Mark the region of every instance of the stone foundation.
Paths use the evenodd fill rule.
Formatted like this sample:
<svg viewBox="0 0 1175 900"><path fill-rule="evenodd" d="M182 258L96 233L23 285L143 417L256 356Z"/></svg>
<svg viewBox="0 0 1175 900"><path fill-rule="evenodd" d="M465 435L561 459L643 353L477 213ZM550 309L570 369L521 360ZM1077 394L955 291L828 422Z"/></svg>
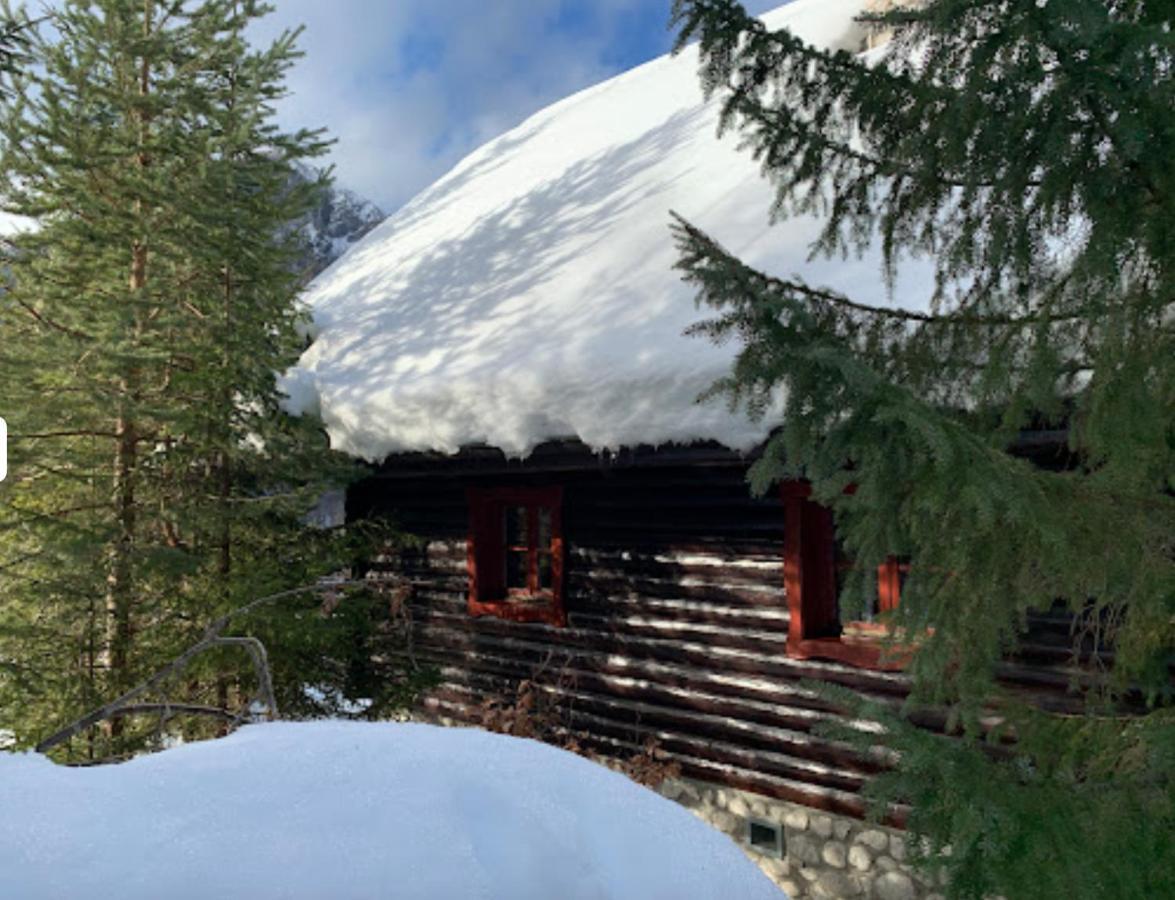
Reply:
<svg viewBox="0 0 1175 900"><path fill-rule="evenodd" d="M904 863L907 851L905 833L845 817L819 812L800 805L689 779L669 779L661 785L661 794L682 804L709 823L730 836L793 900L859 898L866 900L944 900L934 884Z"/></svg>

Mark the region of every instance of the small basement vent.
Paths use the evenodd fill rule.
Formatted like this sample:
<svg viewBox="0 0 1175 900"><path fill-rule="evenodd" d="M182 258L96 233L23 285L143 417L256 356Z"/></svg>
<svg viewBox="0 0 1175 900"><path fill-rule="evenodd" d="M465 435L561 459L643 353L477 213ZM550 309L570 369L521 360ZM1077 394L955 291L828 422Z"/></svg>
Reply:
<svg viewBox="0 0 1175 900"><path fill-rule="evenodd" d="M753 849L765 854L780 858L784 855L783 831L780 825L759 820L748 820L748 842Z"/></svg>

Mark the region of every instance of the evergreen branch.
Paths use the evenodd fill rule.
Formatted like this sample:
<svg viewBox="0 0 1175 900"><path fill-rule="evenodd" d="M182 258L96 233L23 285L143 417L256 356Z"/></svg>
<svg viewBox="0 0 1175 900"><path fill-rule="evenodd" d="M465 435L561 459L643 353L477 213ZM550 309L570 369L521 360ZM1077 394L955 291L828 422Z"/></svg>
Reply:
<svg viewBox="0 0 1175 900"><path fill-rule="evenodd" d="M6 560L0 564L0 571L4 571L14 569L27 562L43 558L47 555L45 551L35 551L23 555L11 560Z"/></svg>
<svg viewBox="0 0 1175 900"><path fill-rule="evenodd" d="M842 294L827 289L813 288L803 282L775 277L751 268L732 255L713 239L675 212L670 211L674 222L670 229L678 236L679 245L691 244L696 252L740 274L753 294L757 291L800 294L810 299L879 318L930 325L970 325L999 328L1019 328L1034 325L1082 321L1085 317L1079 313L1020 316L977 314L965 309L946 314L927 313L903 308L880 307L855 301ZM1058 292L1067 282L1067 276L1054 283L1053 290Z"/></svg>
<svg viewBox="0 0 1175 900"><path fill-rule="evenodd" d="M44 432L18 432L10 433L9 440L14 441L52 439L67 437L96 437L113 439L119 436L115 432L92 429L80 429L76 430L68 430Z"/></svg>
<svg viewBox="0 0 1175 900"><path fill-rule="evenodd" d="M1087 109L1102 135L1116 151L1125 169L1135 176L1146 192L1153 198L1157 198L1161 190L1144 170L1133 153L1127 152L1118 129L1113 127L1105 110L1091 86L1086 85L1081 92ZM1067 49L1062 41L1056 40L1057 34L1050 22L1050 12L1045 8L1048 4L1034 4L1027 8L1027 17L1036 24L1041 41L1056 56L1062 71L1074 71L1080 68L1075 55Z"/></svg>
<svg viewBox="0 0 1175 900"><path fill-rule="evenodd" d="M0 524L0 531L13 530L40 521L61 519L81 513L108 509L108 505L103 503L81 505L59 509L33 515L14 521ZM9 508L18 513L28 512L24 509L9 503Z"/></svg>
<svg viewBox="0 0 1175 900"><path fill-rule="evenodd" d="M782 109L772 109L764 105L742 85L729 81L726 86L732 94L724 104L720 135L729 130L730 121L736 113L742 120L742 128L755 124L764 131L793 139L807 150L811 148L859 165L868 170L857 174L856 180L871 181L882 178L906 179L922 184L932 182L942 187L972 191L1001 187L1004 181L993 179L977 179L973 177L952 176L939 169L929 171L924 167L874 155L846 141L829 136L824 130ZM1043 181L1030 178L1020 180L1026 189L1041 188ZM760 145L754 148L753 155L757 160L767 155L767 148ZM863 71L873 72L869 67L862 66Z"/></svg>
<svg viewBox="0 0 1175 900"><path fill-rule="evenodd" d="M92 341L93 337L83 332L75 330L51 320L24 301L14 295L11 299L35 321L43 325L80 340Z"/></svg>
<svg viewBox="0 0 1175 900"><path fill-rule="evenodd" d="M736 112L746 124L756 123L766 132L792 137L802 144L868 167L870 173L862 178L899 177L950 188L971 190L998 187L1002 181L950 175L941 170L874 156L844 140L830 137L824 127L783 109L770 109L757 96L766 89L773 64L794 59L796 71L808 67L807 82L858 80L863 94L873 88L893 98L917 94L934 96L941 105L957 99L959 93L941 84L929 84L882 66L870 66L844 51L831 52L806 43L786 29L772 32L734 0L675 0L670 26L681 25L673 53L678 53L699 33L708 76L703 79L703 92L708 100L722 86L728 93L720 121L720 134L725 132ZM878 21L898 27L921 21L916 17L894 17L890 14L880 17L858 16L858 22ZM1042 182L1030 178L1023 182L1026 187L1039 187ZM756 148L756 159L765 151Z"/></svg>

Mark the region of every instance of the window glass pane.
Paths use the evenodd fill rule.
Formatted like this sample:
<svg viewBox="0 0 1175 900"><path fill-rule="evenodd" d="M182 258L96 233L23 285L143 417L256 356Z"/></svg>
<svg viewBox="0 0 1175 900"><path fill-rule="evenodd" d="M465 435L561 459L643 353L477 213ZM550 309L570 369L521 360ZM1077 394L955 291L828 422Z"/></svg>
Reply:
<svg viewBox="0 0 1175 900"><path fill-rule="evenodd" d="M878 580L876 577L866 579L866 586L867 594L865 607L863 611L860 615L862 621L871 622L877 621L880 614L880 600Z"/></svg>
<svg viewBox="0 0 1175 900"><path fill-rule="evenodd" d="M838 606L841 606L852 615L853 620L869 622L875 621L880 612L880 598L878 588L878 581L876 576L864 579L866 592L865 602L862 607L859 597L847 598L846 589L849 578L849 569L842 569L837 571L837 586ZM858 579L857 586L861 585Z"/></svg>
<svg viewBox="0 0 1175 900"><path fill-rule="evenodd" d="M506 588L511 589L528 589L528 553L524 551L514 551L508 550L506 554Z"/></svg>
<svg viewBox="0 0 1175 900"><path fill-rule="evenodd" d="M546 549L550 548L552 540L552 510L547 507L540 507L538 510L538 532L537 547L541 549Z"/></svg>
<svg viewBox="0 0 1175 900"><path fill-rule="evenodd" d="M553 576L552 555L548 552L539 551L538 556L538 567L539 585L540 589L547 590L551 589L553 580Z"/></svg>
<svg viewBox="0 0 1175 900"><path fill-rule="evenodd" d="M880 598L877 577L865 578L866 597L863 606L858 598L846 598L846 591L850 578L850 573L856 575L858 569L855 561L847 553L841 542L838 540L834 542L834 554L838 616L844 611L849 612L853 621L875 622L880 614Z"/></svg>
<svg viewBox="0 0 1175 900"><path fill-rule="evenodd" d="M526 506L510 506L505 508L504 513L505 518L504 531L507 547L526 547L529 541L528 510Z"/></svg>

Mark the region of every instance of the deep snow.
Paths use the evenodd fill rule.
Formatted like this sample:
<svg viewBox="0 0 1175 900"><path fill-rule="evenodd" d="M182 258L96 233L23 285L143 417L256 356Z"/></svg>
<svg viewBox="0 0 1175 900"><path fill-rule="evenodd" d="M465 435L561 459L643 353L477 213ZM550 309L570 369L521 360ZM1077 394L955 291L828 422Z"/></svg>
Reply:
<svg viewBox="0 0 1175 900"><path fill-rule="evenodd" d="M769 225L772 190L733 133L716 138L719 99L703 102L694 48L673 57L660 58L557 103L482 147L368 235L310 285L306 297L314 317L316 340L284 380L292 412L320 412L335 448L372 460L410 449L452 451L482 441L522 457L544 439L576 436L595 448L712 438L735 449L749 449L762 440L771 422L754 424L719 400L698 406L696 396L728 371L736 348L682 335L703 314L673 266L677 254L669 232L670 210L679 212L756 268L847 292L865 303L892 304L881 277L879 252L861 258L806 260L822 221L811 216ZM859 50L863 34L852 20L863 0L798 0L763 17L821 46ZM925 307L932 290L931 264L905 266L893 295L904 306Z"/></svg>
<svg viewBox="0 0 1175 900"><path fill-rule="evenodd" d="M36 228L36 223L30 219L5 212L0 211L0 238L17 234L21 232L30 230Z"/></svg>
<svg viewBox="0 0 1175 900"><path fill-rule="evenodd" d="M116 766L66 769L36 755L0 754L0 896L23 900L50 898L218 898L334 900L387 898L445 900L565 900L619 898L638 900L779 900L783 895L726 836L710 828L685 809L603 767L541 743L466 729L387 723L312 722L253 725L221 740L186 745Z"/></svg>

